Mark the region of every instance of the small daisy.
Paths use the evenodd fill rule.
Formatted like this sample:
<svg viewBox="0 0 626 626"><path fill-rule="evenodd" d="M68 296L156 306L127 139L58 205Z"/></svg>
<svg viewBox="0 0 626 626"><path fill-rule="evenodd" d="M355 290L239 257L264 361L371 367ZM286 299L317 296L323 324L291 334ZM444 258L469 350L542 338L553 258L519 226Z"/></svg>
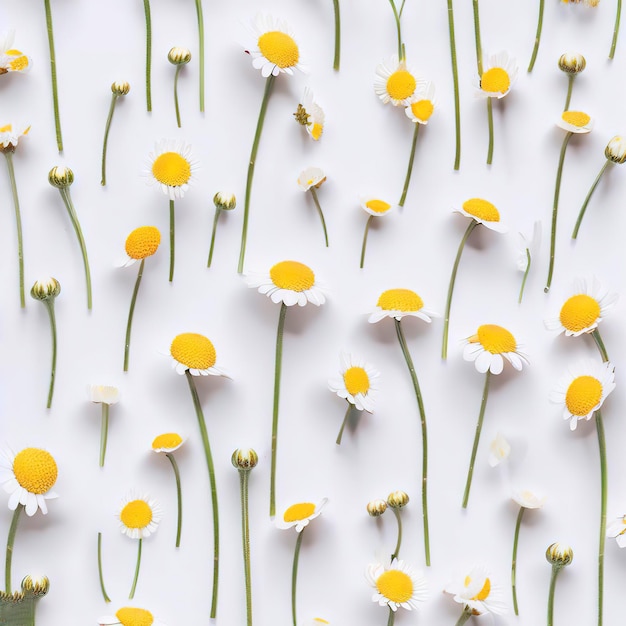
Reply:
<svg viewBox="0 0 626 626"><path fill-rule="evenodd" d="M173 360L171 365L178 375L182 375L188 372L193 376L228 376L222 368L216 366L216 352L212 342L204 336L196 333L183 333L176 336L173 340L170 346L170 354Z"/></svg>
<svg viewBox="0 0 626 626"><path fill-rule="evenodd" d="M13 30L4 33L0 40L0 75L11 72L27 72L32 66L32 60L20 51L12 47L15 33Z"/></svg>
<svg viewBox="0 0 626 626"><path fill-rule="evenodd" d="M391 289L383 292L378 299L376 309L370 315L368 319L369 323L375 323L380 321L385 318L390 317L398 321L407 316L414 316L428 323L432 322L432 317L436 317L439 315L430 310L424 308L424 303L421 297L414 291L407 289Z"/></svg>
<svg viewBox="0 0 626 626"><path fill-rule="evenodd" d="M423 79L419 77L409 68L404 60L399 61L397 56L393 55L390 60L379 64L376 68L376 75L374 83L374 89L377 96L381 99L384 104L391 102L394 106L408 106L419 87L421 88L425 83Z"/></svg>
<svg viewBox="0 0 626 626"><path fill-rule="evenodd" d="M145 609L133 607L123 607L118 610L114 616L107 615L99 618L98 621L99 626L112 626L116 625L127 626L166 626L165 623L155 618L151 612Z"/></svg>
<svg viewBox="0 0 626 626"><path fill-rule="evenodd" d="M340 373L341 377L330 379L328 383L329 389L355 406L357 410L372 413L374 409L374 401L371 394L377 390L374 382L381 374L372 366L361 359L354 358L351 354L342 353L340 357L341 365Z"/></svg>
<svg viewBox="0 0 626 626"><path fill-rule="evenodd" d="M437 101L435 95L435 88L433 83L428 81L415 92L411 100L405 108L405 113L410 120L418 124L427 125L430 119L437 106Z"/></svg>
<svg viewBox="0 0 626 626"><path fill-rule="evenodd" d="M542 508L546 499L544 496L540 496L529 490L518 490L513 492L511 499L521 507L527 509L537 509Z"/></svg>
<svg viewBox="0 0 626 626"><path fill-rule="evenodd" d="M316 141L320 139L324 130L325 118L325 114L322 108L314 100L314 94L310 88L305 87L301 101L298 105L296 112L293 114L297 122L301 125L305 127L307 132L312 139Z"/></svg>
<svg viewBox="0 0 626 626"><path fill-rule="evenodd" d="M323 170L317 167L309 167L302 171L298 177L297 182L298 186L304 191L308 191L313 187L318 188L325 182L326 176Z"/></svg>
<svg viewBox="0 0 626 626"><path fill-rule="evenodd" d="M148 537L156 532L162 515L162 511L156 500L152 499L147 496L139 497L133 493L127 496L122 503L117 516L119 520L120 530L122 533L133 539L142 539Z"/></svg>
<svg viewBox="0 0 626 626"><path fill-rule="evenodd" d="M489 229L499 233L505 233L508 229L500 220L500 214L497 208L489 201L479 198L471 198L463 203L461 208L453 210L457 213L470 218L479 224L483 225Z"/></svg>
<svg viewBox="0 0 626 626"><path fill-rule="evenodd" d="M372 596L372 601L377 603L381 606L387 606L394 612L401 607L408 610L418 609L427 598L427 583L423 575L401 560L396 560L388 566L378 563L369 565L366 570L365 576L370 585L376 590Z"/></svg>
<svg viewBox="0 0 626 626"><path fill-rule="evenodd" d="M189 186L197 166L191 155L191 146L182 142L167 140L161 140L156 144L154 152L149 155L150 163L146 175L150 183L160 188L162 192L172 200L183 197Z"/></svg>
<svg viewBox="0 0 626 626"><path fill-rule="evenodd" d="M497 615L501 615L507 612L506 606L502 599L502 593L500 587L493 582L487 569L482 566L474 566L466 575L446 585L444 591L454 596L454 600L464 606L464 610L472 614L481 615L485 613L491 613Z"/></svg>
<svg viewBox="0 0 626 626"><path fill-rule="evenodd" d="M502 434L498 432L490 444L490 450L488 462L491 467L495 467L504 461L508 460L511 451L511 447L509 443Z"/></svg>
<svg viewBox="0 0 626 626"><path fill-rule="evenodd" d="M392 205L385 201L376 197L368 196L363 196L359 198L362 209L369 214L369 216L366 222L362 244L360 263L360 269L364 267L365 254L367 245L368 236L371 224L374 217L381 217L388 214L389 211L393 208Z"/></svg>
<svg viewBox="0 0 626 626"><path fill-rule="evenodd" d="M585 134L591 132L593 127L594 121L588 114L582 111L577 111L567 110L562 113L560 119L555 123L558 127L570 133L579 134Z"/></svg>
<svg viewBox="0 0 626 626"><path fill-rule="evenodd" d="M515 59L509 55L505 50L501 52L487 56L483 66L483 72L475 86L476 88L475 95L480 98L495 98L500 99L508 94L517 77L518 67Z"/></svg>
<svg viewBox="0 0 626 626"><path fill-rule="evenodd" d="M100 454L100 468L104 465L108 435L109 413L109 406L118 403L120 396L119 390L116 386L102 385L88 385L88 394L92 403L98 403L102 405L101 414L101 431Z"/></svg>
<svg viewBox="0 0 626 626"><path fill-rule="evenodd" d="M302 502L291 505L276 520L276 524L279 529L288 529L294 527L298 534L314 519L320 515L328 500L327 498L323 498L318 504L307 502Z"/></svg>
<svg viewBox="0 0 626 626"><path fill-rule="evenodd" d="M504 359L510 362L514 369L520 371L524 364L529 365L526 355L519 351L520 347L512 333L503 327L493 324L480 325L476 333L466 339L466 344L463 350L463 357L465 361L474 362L477 371L481 373L490 372L497 375L503 371Z"/></svg>
<svg viewBox="0 0 626 626"><path fill-rule="evenodd" d="M607 537L615 538L619 547L622 548L626 547L626 516L620 516L610 521L607 527Z"/></svg>
<svg viewBox="0 0 626 626"><path fill-rule="evenodd" d="M26 136L29 132L32 126L16 125L10 123L0 127L0 151L4 152L7 151L13 152L17 146L20 138Z"/></svg>

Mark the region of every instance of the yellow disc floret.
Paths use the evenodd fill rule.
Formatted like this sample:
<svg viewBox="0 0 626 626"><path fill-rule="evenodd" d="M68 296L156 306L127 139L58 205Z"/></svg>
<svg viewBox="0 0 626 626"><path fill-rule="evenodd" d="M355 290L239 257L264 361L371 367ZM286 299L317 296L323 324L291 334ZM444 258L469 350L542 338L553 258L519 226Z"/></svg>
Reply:
<svg viewBox="0 0 626 626"><path fill-rule="evenodd" d="M486 578L482 588L475 596L471 598L471 600L478 601L484 601L489 595L491 590L491 586L490 579Z"/></svg>
<svg viewBox="0 0 626 626"><path fill-rule="evenodd" d="M120 513L120 520L127 528L134 529L142 529L147 527L150 523L152 521L153 515L152 509L146 501L139 499L130 502L124 506Z"/></svg>
<svg viewBox="0 0 626 626"><path fill-rule="evenodd" d="M387 92L392 99L397 100L404 100L412 95L415 91L417 85L415 77L406 69L399 69L391 74L387 80L386 87Z"/></svg>
<svg viewBox="0 0 626 626"><path fill-rule="evenodd" d="M510 87L510 78L507 72L502 68L496 67L488 70L481 76L481 88L485 91L491 93L499 93L503 94L507 92Z"/></svg>
<svg viewBox="0 0 626 626"><path fill-rule="evenodd" d="M156 157L152 165L152 173L158 182L169 187L179 187L189 182L191 175L191 163L180 154L176 152L166 152Z"/></svg>
<svg viewBox="0 0 626 626"><path fill-rule="evenodd" d="M589 123L591 119L589 115L581 111L566 111L562 113L562 117L563 121L576 127L581 128L585 126Z"/></svg>
<svg viewBox="0 0 626 626"><path fill-rule="evenodd" d="M191 369L205 370L215 365L216 359L216 351L211 341L204 336L196 333L184 333L179 335L173 340L170 348L170 352L173 358L183 365Z"/></svg>
<svg viewBox="0 0 626 626"><path fill-rule="evenodd" d="M57 465L54 459L50 453L44 450L36 448L26 448L17 454L13 462L13 470L18 484L30 493L38 495L47 493L53 486L56 481L58 473Z"/></svg>
<svg viewBox="0 0 626 626"><path fill-rule="evenodd" d="M294 504L287 508L283 515L284 522L296 522L309 518L315 511L315 504L307 502Z"/></svg>
<svg viewBox="0 0 626 626"><path fill-rule="evenodd" d="M465 212L484 221L491 222L500 222L500 215L498 209L491 203L483 199L477 198L473 198L463 202L463 208Z"/></svg>
<svg viewBox="0 0 626 626"><path fill-rule="evenodd" d="M272 281L278 288L290 290L296 292L302 292L311 289L315 283L315 274L309 267L301 263L294 261L285 261L275 264L270 270L270 277Z"/></svg>
<svg viewBox="0 0 626 626"><path fill-rule="evenodd" d="M411 104L411 110L414 116L419 120L424 122L429 120L434 110L434 106L431 100L423 99L424 100L419 100Z"/></svg>
<svg viewBox="0 0 626 626"><path fill-rule="evenodd" d="M370 386L370 382L369 377L364 368L358 366L354 366L347 369L344 374L344 382L347 390L351 395L364 394L368 393Z"/></svg>
<svg viewBox="0 0 626 626"><path fill-rule="evenodd" d="M295 66L299 60L299 49L293 38L289 35L280 31L270 31L261 35L258 40L258 46L261 53L266 59L277 66L282 69Z"/></svg>
<svg viewBox="0 0 626 626"><path fill-rule="evenodd" d="M376 199L366 201L365 205L368 209L374 213L379 214L383 214L387 212L391 208L390 204L382 200Z"/></svg>
<svg viewBox="0 0 626 626"><path fill-rule="evenodd" d="M574 379L568 388L565 399L565 403L568 410L574 416L582 417L587 415L601 402L603 388L601 383L596 377L585 375Z"/></svg>
<svg viewBox="0 0 626 626"><path fill-rule="evenodd" d="M408 312L413 311L417 311L423 308L423 300L419 295L411 290L405 289L391 289L382 293L378 299L377 306L384 310Z"/></svg>
<svg viewBox="0 0 626 626"><path fill-rule="evenodd" d="M514 336L506 329L500 326L491 324L481 325L478 329L477 334L469 338L469 343L480 343L485 350L493 354L499 354L511 352L515 352L517 347L517 343Z"/></svg>
<svg viewBox="0 0 626 626"><path fill-rule="evenodd" d="M181 444L183 440L179 434L175 433L165 433L158 436L153 440L152 444L152 448L156 450L159 449L170 449L175 448Z"/></svg>
<svg viewBox="0 0 626 626"><path fill-rule="evenodd" d="M118 610L115 615L122 625L123 626L151 626L154 621L153 615L149 611L139 608L125 607Z"/></svg>
<svg viewBox="0 0 626 626"><path fill-rule="evenodd" d="M125 250L129 257L133 259L140 260L153 255L157 250L161 240L161 236L160 232L156 227L150 226L143 226L132 231L127 238L125 244Z"/></svg>
<svg viewBox="0 0 626 626"><path fill-rule="evenodd" d="M413 595L413 582L409 575L399 570L392 569L386 571L377 578L376 583L376 587L379 593L387 599L400 604L409 601Z"/></svg>
<svg viewBox="0 0 626 626"><path fill-rule="evenodd" d="M560 319L561 323L568 331L575 332L579 332L586 328L590 327L597 322L601 311L598 301L594 298L585 294L579 294L569 298L564 304L560 312Z"/></svg>
<svg viewBox="0 0 626 626"><path fill-rule="evenodd" d="M22 71L26 69L29 64L29 60L27 56L23 55L18 51L14 51L22 56L18 56L10 61L9 66L13 71Z"/></svg>

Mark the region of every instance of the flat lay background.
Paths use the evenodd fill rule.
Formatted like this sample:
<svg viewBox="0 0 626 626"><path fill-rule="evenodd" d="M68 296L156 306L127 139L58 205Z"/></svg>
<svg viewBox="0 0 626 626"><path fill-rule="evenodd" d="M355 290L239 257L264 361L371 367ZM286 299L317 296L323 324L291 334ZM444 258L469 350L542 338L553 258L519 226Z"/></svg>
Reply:
<svg viewBox="0 0 626 626"><path fill-rule="evenodd" d="M246 270L264 271L285 258L307 263L327 289L327 305L289 309L285 330L278 459L278 510L300 501L329 500L321 516L304 532L298 583L298 622L317 616L336 624L386 624L387 610L372 603L364 572L368 563L387 558L395 543L395 521L390 513L375 521L366 514L366 503L400 488L408 493L401 558L425 572L431 592L419 614L399 612L395 624L454 624L462 608L440 592L456 571L484 562L510 606L509 574L516 508L509 499L512 488L529 488L548 497L543 509L525 514L519 545L518 576L519 617L498 617L497 624L537 625L545 619L550 570L543 553L554 540L571 544L576 558L559 578L554 616L559 623L595 623L600 491L598 448L593 421L571 432L547 397L568 364L598 354L590 337L567 338L545 331L543 319L557 315L575 277L595 273L609 289L624 294L625 171L611 166L596 190L575 246L568 239L580 205L603 162L606 142L626 127L623 111L626 33L622 33L614 61L607 61L616 3L605 0L596 8L547 2L542 43L533 74L526 73L535 33L538 3L479 2L484 53L507 49L520 63L519 79L506 99L494 103L495 154L488 168L486 104L472 93L476 66L471 2L455 2L463 142L461 170L454 173L454 112L446 4L407 0L402 24L409 66L436 84L438 108L420 134L407 204L372 226L364 271L357 268L365 220L357 198L368 193L396 203L402 189L413 128L401 109L382 105L372 90L375 66L396 52L396 28L388 2L342 0L342 70L332 71L334 22L331 0L206 2L206 113L198 111L197 29L194 1L153 0L153 113L146 113L144 83L145 28L142 2L53 0L64 153L56 152L43 3L0 1L0 30L16 28L15 45L35 60L30 74L0 76L0 120L33 124L14 157L24 224L26 283L53 274L63 285L56 306L60 342L53 409L45 410L51 338L45 308L29 298L25 311L19 309L15 228L7 169L0 165L0 250L3 281L0 308L0 442L16 451L31 446L47 448L59 463L58 500L49 503L49 514L20 519L12 578L42 572L51 578L50 594L38 605L38 625L88 624L128 603L137 545L119 532L115 513L130 488L158 499L165 513L157 535L146 540L134 606L146 607L169 626L209 622L212 545L210 497L201 443L186 380L170 369L169 344L179 332L208 335L231 379L197 379L215 457L222 533L218 625L245 623L238 475L229 460L234 448L252 446L261 458L250 479L254 621L260 625L289 623L291 566L296 533L277 530L268 516L270 436L275 338L279 307L247 286L236 273L247 163L265 83L242 49L254 45L248 26L259 9L289 22L310 73L277 78L260 146L253 189ZM452 210L474 196L496 204L509 234L476 229L463 254L453 301L448 362L440 360L442 319L402 321L421 384L428 418L432 567L424 568L420 497L421 440L415 399L391 319L370 326L366 319L383 290L402 286L420 293L427 308L443 313L450 270L467 221ZM461 358L463 340L484 323L500 324L513 332L532 363L519 374L509 367L493 380L468 510L460 506L484 378ZM622 368L626 355L623 299L600 326L616 371L617 388L603 408L608 444L609 520L626 510ZM585 110L596 119L592 133L572 138L566 155L561 194L556 268L552 291L544 295L554 177L564 132L555 126L565 100L567 78L556 66L562 52L581 52L588 67L576 80L571 108ZM177 202L176 280L168 284L168 198L147 184L148 155L162 137L190 143L198 167L187 195ZM345 431L341 447L334 445L346 404L327 389L327 379L337 374L341 349L362 357L381 371L376 410ZM119 269L128 232L148 223L162 229L163 245L146 266L135 313L129 373L122 373L125 324L137 267ZM53 165L68 165L76 174L71 193L87 242L94 283L94 311L87 313L80 252L59 193L46 182ZM175 429L189 439L176 454L182 474L184 516L182 546L174 549L176 499L170 463L149 451L153 436ZM100 406L89 403L86 385L118 384L123 399L112 408L106 467L98 468ZM605 623L616 621L626 574L626 554L606 540ZM305 85L311 86L327 117L323 138L315 144L292 118ZM312 199L295 185L300 170L312 165L324 168L328 180L318 192L328 225L331 246L326 250ZM535 219L544 229L521 306L517 304L519 231L530 235ZM129 80L132 92L117 104L109 141L107 187L100 187L100 155L112 81ZM168 50L175 45L191 48L193 60L179 75L182 129L176 127ZM220 220L212 269L206 269L215 191L236 192L239 206ZM513 446L508 469L488 467L488 444L500 430ZM96 532L103 532L105 578L112 605L104 604L97 581ZM12 513L0 505L0 540L4 542Z"/></svg>

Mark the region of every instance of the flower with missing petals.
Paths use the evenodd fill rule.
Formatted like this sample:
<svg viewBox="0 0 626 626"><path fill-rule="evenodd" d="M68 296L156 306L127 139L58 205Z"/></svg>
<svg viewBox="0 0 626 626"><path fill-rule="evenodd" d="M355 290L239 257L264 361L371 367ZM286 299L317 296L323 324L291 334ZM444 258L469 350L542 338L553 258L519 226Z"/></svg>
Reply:
<svg viewBox="0 0 626 626"><path fill-rule="evenodd" d="M576 134L585 134L591 132L594 121L588 114L582 111L577 111L567 110L562 113L560 119L555 123L558 127L568 132Z"/></svg>
<svg viewBox="0 0 626 626"><path fill-rule="evenodd" d="M444 591L452 595L456 602L464 605L465 609L477 615L488 613L499 615L505 614L508 610L502 599L502 593L500 587L492 582L491 575L484 566L473 566L466 575L462 575L446 585Z"/></svg>
<svg viewBox="0 0 626 626"><path fill-rule="evenodd" d="M301 125L305 127L307 132L312 139L316 141L320 139L324 130L325 118L325 114L323 110L314 100L314 93L307 87L305 87L303 95L295 113L293 114L297 122Z"/></svg>
<svg viewBox="0 0 626 626"><path fill-rule="evenodd" d="M216 365L217 358L216 351L212 342L205 336L195 333L183 333L176 336L173 340L170 347L170 354L173 360L172 366L178 374L183 375L187 370L193 376L227 376L223 369Z"/></svg>
<svg viewBox="0 0 626 626"><path fill-rule="evenodd" d="M32 59L13 47L14 35L14 31L7 31L0 39L0 75L12 72L26 72L32 67Z"/></svg>
<svg viewBox="0 0 626 626"><path fill-rule="evenodd" d="M277 527L281 529L288 529L294 526L297 533L301 532L305 527L309 525L310 521L320 515L328 500L327 498L323 498L318 504L307 502L299 502L288 507L276 520Z"/></svg>

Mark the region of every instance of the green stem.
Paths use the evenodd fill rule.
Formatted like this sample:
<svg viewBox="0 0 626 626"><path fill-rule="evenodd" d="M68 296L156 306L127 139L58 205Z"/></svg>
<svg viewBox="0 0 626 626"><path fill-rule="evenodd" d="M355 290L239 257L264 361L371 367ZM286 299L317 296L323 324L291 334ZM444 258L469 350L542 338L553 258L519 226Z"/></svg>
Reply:
<svg viewBox="0 0 626 626"><path fill-rule="evenodd" d="M576 239L578 234L579 229L587 208L590 199L607 167L611 161L607 158L601 169L593 183L587 195L581 208L577 219L575 225L572 235L572 239Z"/></svg>
<svg viewBox="0 0 626 626"><path fill-rule="evenodd" d="M134 597L139 575L141 561L142 549L142 538L138 538L138 551L135 572L131 590L129 595L129 599L133 599Z"/></svg>
<svg viewBox="0 0 626 626"><path fill-rule="evenodd" d="M292 573L292 585L291 594L292 614L293 626L297 626L296 609L296 590L299 556L304 530L303 528L298 534L294 554Z"/></svg>
<svg viewBox="0 0 626 626"><path fill-rule="evenodd" d="M52 17L50 4L50 0L44 0L48 38L50 59L53 100L57 147L60 154L63 150L63 142L60 121L58 97L57 77L56 72L56 60L54 44Z"/></svg>
<svg viewBox="0 0 626 626"><path fill-rule="evenodd" d="M601 479L601 502L600 525L598 556L598 626L602 626L603 620L603 599L604 577L604 556L606 533L607 482L606 442L602 417L599 409L595 414L598 439L600 457Z"/></svg>
<svg viewBox="0 0 626 626"><path fill-rule="evenodd" d="M531 263L531 257L530 250L526 247L527 266L524 273L518 299L518 303L522 302L523 295L527 279L529 274Z"/></svg>
<svg viewBox="0 0 626 626"><path fill-rule="evenodd" d="M441 355L443 360L447 359L448 340L449 328L449 323L451 308L452 297L458 268L464 247L473 230L478 224L478 222L472 219L465 232L459 246L452 270L448 290L444 319L444 323L442 345L442 351Z"/></svg>
<svg viewBox="0 0 626 626"><path fill-rule="evenodd" d="M402 538L402 522L401 518L400 509L396 507L391 507L397 521L398 529L397 540L396 545L394 551L391 556L391 562L393 563L394 560L399 559L399 552L401 544Z"/></svg>
<svg viewBox="0 0 626 626"><path fill-rule="evenodd" d="M112 94L112 98L106 123L103 144L101 164L101 185L106 186L106 159L108 139L116 102L119 96L116 93Z"/></svg>
<svg viewBox="0 0 626 626"><path fill-rule="evenodd" d="M247 626L252 626L252 604L251 581L250 552L249 516L248 509L248 486L249 470L239 470L240 482L240 488L242 515L242 537L245 581Z"/></svg>
<svg viewBox="0 0 626 626"><path fill-rule="evenodd" d="M144 0L144 7L146 27L146 97L147 111L152 112L151 83L151 60L152 40L151 17L150 3L149 0Z"/></svg>
<svg viewBox="0 0 626 626"><path fill-rule="evenodd" d="M517 518L515 529L513 547L511 573L511 582L512 592L514 611L516 616L519 615L516 586L516 576L517 556L519 536L522 519L525 508L521 505Z"/></svg>
<svg viewBox="0 0 626 626"><path fill-rule="evenodd" d="M447 0L448 12L449 37L451 58L454 92L455 120L455 153L454 170L459 170L460 166L461 150L461 133L460 110L459 84L454 22L453 0Z"/></svg>
<svg viewBox="0 0 626 626"><path fill-rule="evenodd" d="M169 278L169 282L173 281L174 274L175 254L175 207L174 200L170 199L169 204L170 232L170 261Z"/></svg>
<svg viewBox="0 0 626 626"><path fill-rule="evenodd" d="M20 304L21 308L25 308L24 270L23 247L22 226L20 209L15 176L12 151L6 151L4 154L6 159L11 187L15 211L18 246L18 266L19 276Z"/></svg>
<svg viewBox="0 0 626 626"><path fill-rule="evenodd" d="M316 188L312 187L309 190L312 196L319 215L322 223L325 241L326 247L329 247L329 243L326 224L325 220L317 194Z"/></svg>
<svg viewBox="0 0 626 626"><path fill-rule="evenodd" d="M107 593L105 588L103 572L102 563L102 533L98 532L97 552L98 568L100 586L104 601L108 603L112 601L111 600Z"/></svg>
<svg viewBox="0 0 626 626"><path fill-rule="evenodd" d="M46 408L51 408L52 401L56 376L57 346L57 334L54 304L54 299L49 299L43 301L49 316L51 330L52 346L51 371L49 389Z"/></svg>
<svg viewBox="0 0 626 626"><path fill-rule="evenodd" d="M333 69L337 72L340 68L340 60L341 38L340 15L340 11L339 0L333 0L334 9L335 31L334 58L333 65Z"/></svg>
<svg viewBox="0 0 626 626"><path fill-rule="evenodd" d="M574 81L576 74L568 74L568 87L567 91L565 104L564 108L564 112L568 110L570 105L573 87Z"/></svg>
<svg viewBox="0 0 626 626"><path fill-rule="evenodd" d="M619 31L622 4L622 0L617 0L617 5L616 16L614 26L614 30L611 47L609 55L609 59L613 59L614 57Z"/></svg>
<svg viewBox="0 0 626 626"><path fill-rule="evenodd" d="M599 332L598 328L595 328L591 333L592 336L600 352L603 362L608 362L609 360L608 354L606 348Z"/></svg>
<svg viewBox="0 0 626 626"><path fill-rule="evenodd" d="M348 406L347 407L345 415L336 440L336 444L339 445L341 444L343 432L351 414L354 407L348 400L347 402Z"/></svg>
<svg viewBox="0 0 626 626"><path fill-rule="evenodd" d="M467 508L473 473L474 466L485 412L488 397L490 377L491 373L489 369L486 373L485 380L480 409L471 456L466 483L462 505L463 508Z"/></svg>
<svg viewBox="0 0 626 626"><path fill-rule="evenodd" d="M397 613L390 608L389 611L387 626L393 626L395 621L395 614Z"/></svg>
<svg viewBox="0 0 626 626"><path fill-rule="evenodd" d="M219 207L216 207L213 223L211 240L209 254L207 263L207 267L211 267L212 259L213 255L216 236L217 227L221 210Z"/></svg>
<svg viewBox="0 0 626 626"><path fill-rule="evenodd" d="M461 626L467 622L472 615L472 610L470 609L466 606L464 610L456 624L456 626Z"/></svg>
<svg viewBox="0 0 626 626"><path fill-rule="evenodd" d="M528 73L532 72L535 63L539 48L542 29L545 0L539 0L539 13L535 41L531 58L527 71Z"/></svg>
<svg viewBox="0 0 626 626"><path fill-rule="evenodd" d="M178 84L178 80L182 65L178 64L176 68L174 80L174 97L175 109L177 124L178 128L181 128L181 123L179 107L178 94L178 89L177 91Z"/></svg>
<svg viewBox="0 0 626 626"><path fill-rule="evenodd" d="M282 354L284 329L287 306L281 302L277 332L275 356L275 367L274 386L271 443L271 466L270 499L270 517L274 518L276 505L276 497L275 493L276 485L277 441L278 427L279 405L282 362Z"/></svg>
<svg viewBox="0 0 626 626"><path fill-rule="evenodd" d="M205 420L195 384L193 378L188 369L185 372L191 393L201 434L209 475L211 494L213 517L214 545L212 597L210 617L212 619L216 618L218 585L219 563L219 524L217 492L214 467Z"/></svg>
<svg viewBox="0 0 626 626"><path fill-rule="evenodd" d="M205 96L204 77L205 72L204 68L205 60L204 24L202 5L201 0L195 0L198 25L199 47L199 90L200 112L204 112L205 108L204 101Z"/></svg>
<svg viewBox="0 0 626 626"><path fill-rule="evenodd" d="M12 594L11 577L11 569L15 538L20 512L24 508L22 504L18 504L13 514L7 540L5 567L5 590L7 594Z"/></svg>
<svg viewBox="0 0 626 626"><path fill-rule="evenodd" d="M430 554L429 531L428 513L427 482L428 452L426 414L417 376L401 325L401 320L395 319L395 324L397 335L412 381L420 415L422 442L422 496L423 524L425 555L426 566L430 566Z"/></svg>
<svg viewBox="0 0 626 626"><path fill-rule="evenodd" d="M492 98L487 98L487 106L488 124L489 138L487 160L487 164L492 165L494 142L493 115L493 105Z"/></svg>
<svg viewBox="0 0 626 626"><path fill-rule="evenodd" d="M258 119L252 147L248 167L245 196L244 214L238 266L238 274L243 273L246 248L249 213L252 185L257 154L268 104L274 82L276 77L272 74L266 80L265 88Z"/></svg>
<svg viewBox="0 0 626 626"><path fill-rule="evenodd" d="M104 467L107 444L108 435L109 415L109 404L102 402L101 429L100 447L100 451L99 466Z"/></svg>
<svg viewBox="0 0 626 626"><path fill-rule="evenodd" d="M551 285L554 268L556 238L556 234L558 207L562 173L566 150L568 143L572 136L573 132L567 132L561 148L557 172L553 204L551 231L550 258L547 282L544 288L544 293L548 292Z"/></svg>
<svg viewBox="0 0 626 626"><path fill-rule="evenodd" d="M129 356L131 336L131 332L133 319L137 296L142 278L145 262L145 258L143 258L140 263L139 269L134 288L131 300L127 324L125 341L124 360L124 364L123 371L128 371L129 363Z"/></svg>
<svg viewBox="0 0 626 626"><path fill-rule="evenodd" d="M177 498L177 521L176 544L175 543L176 548L180 547L181 534L182 530L182 494L180 474L178 465L174 456L170 453L166 453L166 456L169 460L172 466L175 475Z"/></svg>
<svg viewBox="0 0 626 626"><path fill-rule="evenodd" d="M483 69L482 52L479 11L478 0L472 0L474 23L476 56L477 62L477 69L480 81L482 79Z"/></svg>
<svg viewBox="0 0 626 626"><path fill-rule="evenodd" d="M369 215L365 228L362 244L361 254L360 261L360 268L363 269L366 249L369 230L374 216L373 215Z"/></svg>
<svg viewBox="0 0 626 626"><path fill-rule="evenodd" d="M549 592L548 603L547 626L553 626L553 620L554 598L557 578L558 574L562 568L557 565L558 564L553 564L552 567L550 583Z"/></svg>
<svg viewBox="0 0 626 626"><path fill-rule="evenodd" d="M401 27L400 16L396 8L394 0L389 0L393 11L396 25L397 33L398 56L399 62L405 61L404 52L404 47L402 42Z"/></svg>
<svg viewBox="0 0 626 626"><path fill-rule="evenodd" d="M402 194L401 198L399 202L399 206L403 207L406 199L410 182L413 166L419 130L420 124L415 122L415 127L413 137L412 144L409 161Z"/></svg>

